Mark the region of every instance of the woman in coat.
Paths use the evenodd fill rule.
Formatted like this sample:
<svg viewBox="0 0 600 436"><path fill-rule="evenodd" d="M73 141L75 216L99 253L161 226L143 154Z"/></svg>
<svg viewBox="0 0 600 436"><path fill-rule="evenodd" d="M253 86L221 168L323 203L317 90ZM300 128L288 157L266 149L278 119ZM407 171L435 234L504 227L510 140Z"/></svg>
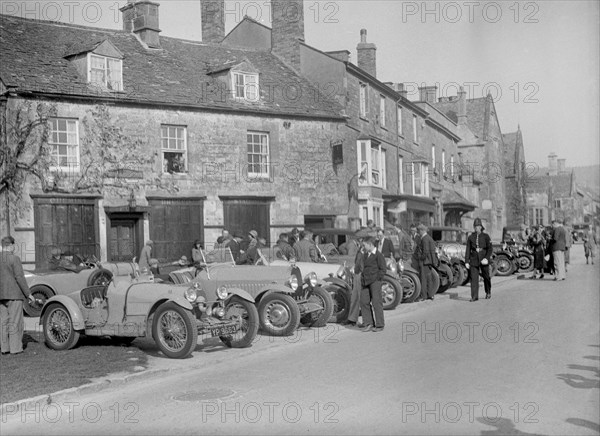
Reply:
<svg viewBox="0 0 600 436"><path fill-rule="evenodd" d="M534 271L531 279L536 279L538 271L540 275L539 278L540 279L544 278L544 268L546 267L545 256L545 239L542 234L538 225L533 228L533 234L529 238L529 245L533 248L534 262Z"/></svg>

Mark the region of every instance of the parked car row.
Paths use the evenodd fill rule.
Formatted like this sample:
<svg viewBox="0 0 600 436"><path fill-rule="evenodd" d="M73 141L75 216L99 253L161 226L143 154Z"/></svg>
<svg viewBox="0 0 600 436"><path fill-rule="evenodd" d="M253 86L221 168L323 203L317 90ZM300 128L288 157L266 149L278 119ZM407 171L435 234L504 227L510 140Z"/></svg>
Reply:
<svg viewBox="0 0 600 436"><path fill-rule="evenodd" d="M37 301L25 310L32 316L39 315L47 345L57 351L73 348L81 335L112 337L121 342L130 342L139 337L153 338L162 354L172 358L185 358L194 351L199 334L217 337L228 347L239 348L251 346L260 328L266 335L291 336L300 325L319 328L330 322L342 322L347 320L353 284L353 256L341 255L335 245L328 252L326 263L296 262L272 258L267 252L260 251L260 260L254 265L236 265L228 248L222 248L203 254L204 260L200 266L182 268L156 278L147 271L140 271L135 263L113 264L90 263L90 268L79 272L56 271L27 274L27 279ZM436 243L440 262L435 274L438 292L467 283L469 279L464 263L464 246L458 229L432 227L430 231ZM400 258L388 261L388 270L383 280L382 293L385 310L394 310L400 303L415 302L422 290L418 272Z"/></svg>

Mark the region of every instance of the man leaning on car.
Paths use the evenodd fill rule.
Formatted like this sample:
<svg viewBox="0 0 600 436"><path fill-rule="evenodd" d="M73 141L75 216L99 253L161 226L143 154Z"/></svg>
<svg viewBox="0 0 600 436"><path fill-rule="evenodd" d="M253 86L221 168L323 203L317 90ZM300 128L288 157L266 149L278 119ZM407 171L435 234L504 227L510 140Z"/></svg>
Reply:
<svg viewBox="0 0 600 436"><path fill-rule="evenodd" d="M26 297L30 302L34 301L24 276L20 258L14 254L15 244L15 239L9 235L1 239L2 250L0 254L0 346L2 355L11 354L19 354L23 352L23 346L22 341L24 329L23 310L23 301Z"/></svg>

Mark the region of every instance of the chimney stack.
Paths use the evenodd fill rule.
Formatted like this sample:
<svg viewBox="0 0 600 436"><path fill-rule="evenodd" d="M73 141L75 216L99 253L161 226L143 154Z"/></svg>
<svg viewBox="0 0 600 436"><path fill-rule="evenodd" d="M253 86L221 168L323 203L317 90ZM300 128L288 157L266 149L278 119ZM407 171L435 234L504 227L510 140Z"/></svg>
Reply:
<svg viewBox="0 0 600 436"><path fill-rule="evenodd" d="M558 172L557 160L557 156L553 151L548 157L549 172L547 173L551 176L556 176Z"/></svg>
<svg viewBox="0 0 600 436"><path fill-rule="evenodd" d="M142 42L151 48L160 48L159 34L161 31L159 28L159 16L158 12L159 4L146 0L128 0L128 3L119 10L122 12L123 24L123 30L136 34Z"/></svg>
<svg viewBox="0 0 600 436"><path fill-rule="evenodd" d="M466 125L467 121L466 98L466 92L462 86L461 86L458 93L458 108L457 115L458 125Z"/></svg>
<svg viewBox="0 0 600 436"><path fill-rule="evenodd" d="M427 102L433 105L436 101L437 86L426 86L424 87L419 87L420 95L420 101Z"/></svg>
<svg viewBox="0 0 600 436"><path fill-rule="evenodd" d="M566 159L564 158L560 159L557 159L557 164L558 174L565 173L566 171Z"/></svg>
<svg viewBox="0 0 600 436"><path fill-rule="evenodd" d="M201 0L201 9L202 41L208 43L221 43L225 36L224 0Z"/></svg>
<svg viewBox="0 0 600 436"><path fill-rule="evenodd" d="M361 38L361 42L357 46L357 59L358 67L374 77L376 77L376 45L371 43L367 43L367 29L361 29L360 34Z"/></svg>
<svg viewBox="0 0 600 436"><path fill-rule="evenodd" d="M271 2L272 18L271 47L272 53L283 59L286 63L297 71L301 70L300 47L300 41L304 41L304 11L303 0L278 0Z"/></svg>

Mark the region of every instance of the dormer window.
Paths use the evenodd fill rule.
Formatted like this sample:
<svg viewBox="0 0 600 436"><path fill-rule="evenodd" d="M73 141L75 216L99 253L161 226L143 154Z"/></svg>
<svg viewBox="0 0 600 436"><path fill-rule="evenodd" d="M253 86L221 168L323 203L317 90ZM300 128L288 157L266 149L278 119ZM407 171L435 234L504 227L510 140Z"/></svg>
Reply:
<svg viewBox="0 0 600 436"><path fill-rule="evenodd" d="M122 66L122 60L105 56L88 53L88 79L89 83L114 91L123 91Z"/></svg>
<svg viewBox="0 0 600 436"><path fill-rule="evenodd" d="M232 86L234 97L237 99L242 99L250 101L258 101L260 93L259 88L258 74L240 72L232 71L233 86Z"/></svg>

